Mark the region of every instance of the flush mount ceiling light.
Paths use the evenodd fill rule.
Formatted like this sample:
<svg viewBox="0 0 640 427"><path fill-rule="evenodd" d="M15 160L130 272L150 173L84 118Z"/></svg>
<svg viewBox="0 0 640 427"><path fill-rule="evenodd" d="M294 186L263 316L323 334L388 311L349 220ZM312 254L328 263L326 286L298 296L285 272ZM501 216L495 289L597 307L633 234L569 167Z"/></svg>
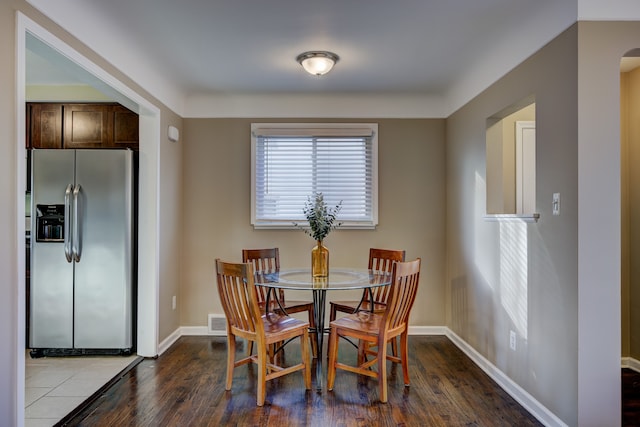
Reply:
<svg viewBox="0 0 640 427"><path fill-rule="evenodd" d="M320 76L328 73L339 59L337 55L331 52L323 51L308 51L299 55L296 59L309 74Z"/></svg>

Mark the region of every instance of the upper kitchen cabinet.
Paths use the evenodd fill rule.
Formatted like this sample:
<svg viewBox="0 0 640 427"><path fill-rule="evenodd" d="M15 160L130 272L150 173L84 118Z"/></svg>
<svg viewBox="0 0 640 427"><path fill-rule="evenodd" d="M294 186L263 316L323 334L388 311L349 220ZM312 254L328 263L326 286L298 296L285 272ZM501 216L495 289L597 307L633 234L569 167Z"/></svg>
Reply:
<svg viewBox="0 0 640 427"><path fill-rule="evenodd" d="M63 148L67 149L86 148L127 148L138 149L138 115L119 104L89 103L75 104L28 103L28 113L27 146L34 148ZM54 133L58 139L52 138ZM53 113L57 111L57 116ZM45 130L50 133L45 134Z"/></svg>
<svg viewBox="0 0 640 427"><path fill-rule="evenodd" d="M113 105L113 117L114 121L113 132L113 145L119 147L128 147L137 149L139 141L139 118L137 114L120 105Z"/></svg>
<svg viewBox="0 0 640 427"><path fill-rule="evenodd" d="M100 148L112 146L113 136L113 115L110 106L95 104L66 104L63 106L64 112L63 130L64 128L63 148L67 149L86 148Z"/></svg>
<svg viewBox="0 0 640 427"><path fill-rule="evenodd" d="M63 119L62 114L63 108L62 104L47 103L45 104L35 104L29 103L27 106L27 148L31 147L40 148L62 148L62 127Z"/></svg>

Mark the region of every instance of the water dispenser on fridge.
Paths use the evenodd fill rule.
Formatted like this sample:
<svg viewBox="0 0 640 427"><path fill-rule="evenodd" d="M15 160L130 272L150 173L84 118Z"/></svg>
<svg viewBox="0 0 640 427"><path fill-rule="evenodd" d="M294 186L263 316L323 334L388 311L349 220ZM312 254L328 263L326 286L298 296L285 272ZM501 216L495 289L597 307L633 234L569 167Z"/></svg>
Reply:
<svg viewBox="0 0 640 427"><path fill-rule="evenodd" d="M36 211L36 241L41 242L63 242L64 240L65 208L63 204L43 205L38 203Z"/></svg>

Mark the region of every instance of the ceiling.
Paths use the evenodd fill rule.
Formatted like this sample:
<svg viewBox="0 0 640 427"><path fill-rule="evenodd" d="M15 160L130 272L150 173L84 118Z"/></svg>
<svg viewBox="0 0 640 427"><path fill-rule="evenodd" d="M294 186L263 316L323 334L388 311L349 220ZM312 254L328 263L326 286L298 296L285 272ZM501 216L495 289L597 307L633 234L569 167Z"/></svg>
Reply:
<svg viewBox="0 0 640 427"><path fill-rule="evenodd" d="M53 6L47 0L30 0L32 4L154 94L153 85L169 87L185 99L195 95L300 94L336 93L343 94L399 94L437 98L456 104L462 90L472 96L493 82L576 21L576 0L322 0L316 2L296 0L183 0L179 2L151 0L57 0ZM61 84L77 82L78 77L35 50L27 53L27 84ZM297 55L308 50L329 50L341 58L330 74L320 77L307 75L295 60Z"/></svg>

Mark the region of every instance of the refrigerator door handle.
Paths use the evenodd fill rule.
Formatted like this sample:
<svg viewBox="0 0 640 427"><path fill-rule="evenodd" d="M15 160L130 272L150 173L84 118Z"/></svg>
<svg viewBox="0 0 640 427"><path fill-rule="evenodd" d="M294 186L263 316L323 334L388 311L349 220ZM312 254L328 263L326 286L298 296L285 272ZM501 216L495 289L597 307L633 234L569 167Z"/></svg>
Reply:
<svg viewBox="0 0 640 427"><path fill-rule="evenodd" d="M81 187L78 183L73 191L73 203L74 207L73 218L73 238L72 249L73 259L75 262L79 262L81 257L81 240L80 225L82 220L79 215L81 210L79 207L78 195L81 191Z"/></svg>
<svg viewBox="0 0 640 427"><path fill-rule="evenodd" d="M72 184L68 184L65 191L64 202L64 249L65 255L67 262L72 263L72 256L71 241L72 237L71 232L71 226L70 222L71 216L71 195L73 187Z"/></svg>

